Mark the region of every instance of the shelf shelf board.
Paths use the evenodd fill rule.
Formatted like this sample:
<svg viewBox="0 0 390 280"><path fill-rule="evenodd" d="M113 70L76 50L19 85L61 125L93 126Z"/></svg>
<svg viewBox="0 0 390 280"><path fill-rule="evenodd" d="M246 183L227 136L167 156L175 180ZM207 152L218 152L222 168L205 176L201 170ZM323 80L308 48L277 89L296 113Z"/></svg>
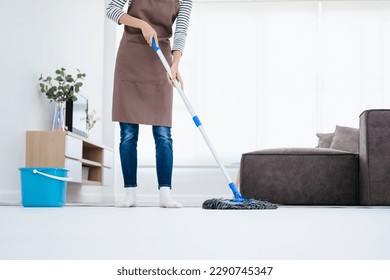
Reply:
<svg viewBox="0 0 390 280"><path fill-rule="evenodd" d="M82 184L91 185L102 185L101 182L88 180L82 180L81 184L82 182Z"/></svg>
<svg viewBox="0 0 390 280"><path fill-rule="evenodd" d="M81 159L80 161L81 161L83 165L87 166L98 167L102 167L102 164L98 162L93 161L85 159Z"/></svg>
<svg viewBox="0 0 390 280"><path fill-rule="evenodd" d="M96 143L95 142L91 140L74 133L67 131L66 132L62 132L64 133L76 138L77 138L83 141L83 145L86 147L91 148L106 149L112 151L113 151L113 149L104 145Z"/></svg>

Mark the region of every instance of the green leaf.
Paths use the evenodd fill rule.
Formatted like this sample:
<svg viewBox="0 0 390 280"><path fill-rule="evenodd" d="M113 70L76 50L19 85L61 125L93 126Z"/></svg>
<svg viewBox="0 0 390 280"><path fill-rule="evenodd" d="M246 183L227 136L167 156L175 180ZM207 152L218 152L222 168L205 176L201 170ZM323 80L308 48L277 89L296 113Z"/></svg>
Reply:
<svg viewBox="0 0 390 280"><path fill-rule="evenodd" d="M54 86L50 88L47 92L51 94L55 94L56 90L57 92L57 87Z"/></svg>
<svg viewBox="0 0 390 280"><path fill-rule="evenodd" d="M45 92L45 85L41 83L39 84L40 86L40 92L43 93Z"/></svg>
<svg viewBox="0 0 390 280"><path fill-rule="evenodd" d="M66 82L71 83L75 82L74 81L74 79L70 76L68 75L66 78Z"/></svg>
<svg viewBox="0 0 390 280"><path fill-rule="evenodd" d="M66 69L62 68L61 69L57 69L55 73L58 75L63 76L64 76L64 70Z"/></svg>

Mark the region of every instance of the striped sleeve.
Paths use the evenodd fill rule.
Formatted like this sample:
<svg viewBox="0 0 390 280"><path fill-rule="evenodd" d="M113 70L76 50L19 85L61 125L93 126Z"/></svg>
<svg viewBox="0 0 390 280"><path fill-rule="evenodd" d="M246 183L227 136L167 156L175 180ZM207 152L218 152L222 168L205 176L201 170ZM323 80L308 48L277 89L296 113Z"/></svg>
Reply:
<svg viewBox="0 0 390 280"><path fill-rule="evenodd" d="M127 1L129 1L129 7L131 3L131 0L112 0L108 5L106 9L106 16L110 19L119 24L119 20L122 15L126 13L123 11L123 7L124 7Z"/></svg>
<svg viewBox="0 0 390 280"><path fill-rule="evenodd" d="M179 0L180 4L178 15L176 21L176 28L174 33L174 37L172 51L177 50L181 51L183 53L184 48L187 35L188 26L189 24L192 7L192 0ZM124 14L123 8L128 1L130 7L132 0L111 0L106 9L106 16L110 19L119 24L120 17Z"/></svg>
<svg viewBox="0 0 390 280"><path fill-rule="evenodd" d="M176 28L174 33L174 37L172 51L177 50L181 51L182 54L184 49L187 35L187 32L189 24L192 7L192 0L179 0L180 2L180 6L178 14L176 21Z"/></svg>

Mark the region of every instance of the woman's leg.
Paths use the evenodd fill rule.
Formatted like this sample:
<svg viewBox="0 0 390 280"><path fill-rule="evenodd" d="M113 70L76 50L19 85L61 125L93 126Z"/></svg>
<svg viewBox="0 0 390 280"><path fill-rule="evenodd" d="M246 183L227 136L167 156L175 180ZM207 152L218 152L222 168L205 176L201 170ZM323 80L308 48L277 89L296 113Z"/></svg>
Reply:
<svg viewBox="0 0 390 280"><path fill-rule="evenodd" d="M124 186L126 190L125 198L116 206L127 207L136 206L136 195L135 191L137 186L137 144L138 140L139 124L120 123L120 148L119 146L123 178L124 180Z"/></svg>
<svg viewBox="0 0 390 280"><path fill-rule="evenodd" d="M159 188L163 187L167 187L171 188L172 173L173 165L173 151L172 144L171 131L170 127L160 126L153 126L153 134L155 142L156 154L156 163L157 173Z"/></svg>
<svg viewBox="0 0 390 280"><path fill-rule="evenodd" d="M158 185L160 192L160 206L162 207L175 208L179 208L183 206L171 198L171 187L173 163L173 153L171 133L171 128L163 126L153 126L153 134L155 142L156 152L156 165L158 181Z"/></svg>

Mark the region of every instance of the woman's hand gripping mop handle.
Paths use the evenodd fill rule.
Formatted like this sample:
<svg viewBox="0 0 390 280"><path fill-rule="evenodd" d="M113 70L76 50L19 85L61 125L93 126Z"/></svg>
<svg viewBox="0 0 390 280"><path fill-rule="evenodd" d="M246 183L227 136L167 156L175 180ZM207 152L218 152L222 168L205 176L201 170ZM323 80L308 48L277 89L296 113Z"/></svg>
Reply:
<svg viewBox="0 0 390 280"><path fill-rule="evenodd" d="M198 117L190 103L181 87L179 82L175 79L173 79L171 69L169 64L163 54L161 50L156 44L155 40L152 38L152 46L154 50L157 54L161 61L168 74L172 80L176 89L180 95L190 114L196 126L197 126L201 133L208 146L225 177L228 183L230 188L234 195L234 202L241 202L245 201L245 200L237 189L234 183L227 172L226 168L225 168L212 144L203 127L201 122Z"/></svg>

